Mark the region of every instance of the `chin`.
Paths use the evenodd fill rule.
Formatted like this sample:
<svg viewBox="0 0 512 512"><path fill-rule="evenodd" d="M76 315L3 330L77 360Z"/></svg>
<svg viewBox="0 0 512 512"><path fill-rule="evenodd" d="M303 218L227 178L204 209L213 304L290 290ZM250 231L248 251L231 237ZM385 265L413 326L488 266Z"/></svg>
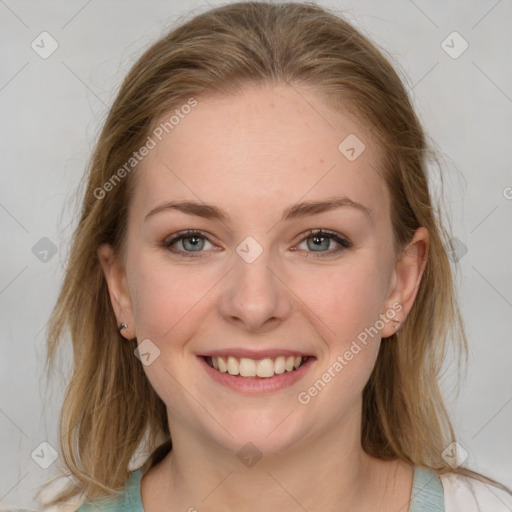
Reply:
<svg viewBox="0 0 512 512"><path fill-rule="evenodd" d="M301 441L306 433L305 421L297 422L296 412L292 408L288 410L272 411L251 410L246 412L238 411L229 416L225 415L222 424L223 428L219 426L214 433L211 429L212 421L208 423L208 435L220 445L226 449L235 452L239 458L246 452L255 452L265 456L285 452Z"/></svg>

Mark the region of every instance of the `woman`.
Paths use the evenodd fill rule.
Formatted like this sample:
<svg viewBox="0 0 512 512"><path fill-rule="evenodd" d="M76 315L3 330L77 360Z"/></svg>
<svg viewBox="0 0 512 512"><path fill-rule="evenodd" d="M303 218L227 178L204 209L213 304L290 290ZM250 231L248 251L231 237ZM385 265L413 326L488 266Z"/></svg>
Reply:
<svg viewBox="0 0 512 512"><path fill-rule="evenodd" d="M213 9L180 26L148 49L128 74L107 118L91 162L80 222L75 233L63 287L50 322L48 358L52 364L65 329L70 329L75 363L61 414L61 450L74 482L52 504L61 505L82 493L72 510L281 510L335 511L504 510L512 495L502 486L466 468L436 381L450 332L461 351L467 346L445 245L449 239L429 197L426 162L434 158L399 77L381 53L347 22L322 7L306 4L237 3Z"/></svg>

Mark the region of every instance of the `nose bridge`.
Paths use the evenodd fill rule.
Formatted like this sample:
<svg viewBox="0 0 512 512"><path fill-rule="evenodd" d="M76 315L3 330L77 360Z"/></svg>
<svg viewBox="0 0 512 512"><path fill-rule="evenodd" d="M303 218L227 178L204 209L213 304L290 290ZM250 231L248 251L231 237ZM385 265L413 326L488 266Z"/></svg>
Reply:
<svg viewBox="0 0 512 512"><path fill-rule="evenodd" d="M273 264L270 250L261 246L254 237L247 237L237 247L234 255L233 270L229 273L220 306L221 314L228 320L242 322L249 330L256 330L264 326L268 320L282 319L290 312L290 299L284 286L278 276Z"/></svg>

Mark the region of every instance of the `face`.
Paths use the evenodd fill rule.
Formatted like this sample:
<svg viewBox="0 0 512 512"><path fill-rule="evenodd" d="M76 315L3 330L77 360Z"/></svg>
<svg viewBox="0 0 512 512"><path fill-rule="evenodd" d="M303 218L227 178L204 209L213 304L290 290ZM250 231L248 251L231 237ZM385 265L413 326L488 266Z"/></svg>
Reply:
<svg viewBox="0 0 512 512"><path fill-rule="evenodd" d="M129 324L123 335L136 338L147 361L143 370L168 409L171 431L180 431L236 451L249 440L263 452L274 453L310 441L351 422L355 426L360 420L361 394L375 363L381 339L395 333L394 317L402 321L412 305L423 268L418 262L426 234L419 230L408 257L398 261L393 251L389 193L379 173L379 149L354 117L331 110L313 90L285 85L274 87L253 86L240 95L218 98L197 98L198 104L150 151L136 171L137 186L130 206L125 253L117 262L107 245L99 250L117 320Z"/></svg>

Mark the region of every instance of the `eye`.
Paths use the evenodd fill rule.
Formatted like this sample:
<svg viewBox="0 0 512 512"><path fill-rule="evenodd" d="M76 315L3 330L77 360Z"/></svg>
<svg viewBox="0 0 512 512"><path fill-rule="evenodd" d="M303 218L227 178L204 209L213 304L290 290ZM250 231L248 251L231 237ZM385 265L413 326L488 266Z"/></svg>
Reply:
<svg viewBox="0 0 512 512"><path fill-rule="evenodd" d="M319 229L320 230L311 230L301 239L300 244L306 243L306 249L301 249L311 253L317 253L313 257L322 257L337 254L347 249L352 247L352 243L346 238L338 233ZM202 249L211 249L213 246L206 235L199 231L195 230L188 230L177 233L163 242L162 246L174 253L180 253L185 257L199 257L201 252L206 252ZM338 248L330 249L334 241L338 245ZM310 254L305 257L312 257ZM207 247L209 243L211 247Z"/></svg>
<svg viewBox="0 0 512 512"><path fill-rule="evenodd" d="M312 230L307 233L307 236L303 237L300 243L306 243L306 251L312 252L321 254L314 255L313 257L323 257L339 253L346 249L351 248L353 244L348 239L337 233L319 229L321 230ZM333 244L334 241L339 246L333 250L329 250ZM306 255L306 257L312 257L311 255Z"/></svg>
<svg viewBox="0 0 512 512"><path fill-rule="evenodd" d="M184 253L188 255L185 257L197 257L198 255L192 253L199 253L204 252L203 249L209 247L205 247L205 244L209 244L214 247L208 239L202 232L194 230L188 230L186 231L178 232L169 239L164 240L162 245L166 248L175 253Z"/></svg>

